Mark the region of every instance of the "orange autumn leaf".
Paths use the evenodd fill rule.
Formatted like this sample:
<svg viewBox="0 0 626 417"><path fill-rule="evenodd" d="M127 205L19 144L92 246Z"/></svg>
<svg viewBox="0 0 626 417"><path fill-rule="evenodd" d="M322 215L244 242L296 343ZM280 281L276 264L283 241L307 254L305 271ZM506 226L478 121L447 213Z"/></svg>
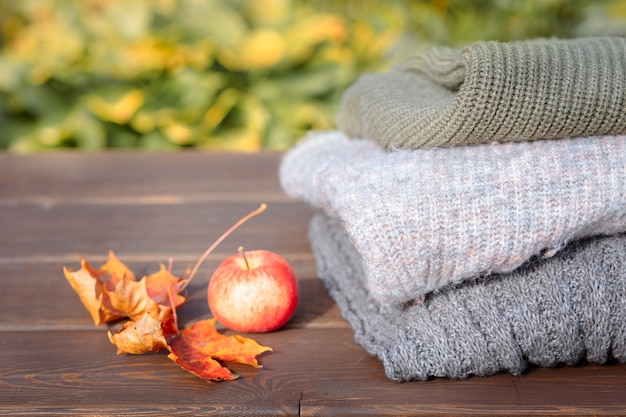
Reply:
<svg viewBox="0 0 626 417"><path fill-rule="evenodd" d="M92 268L86 259L81 259L81 268L77 271L72 271L71 268L64 267L64 273L66 278L72 287L78 294L81 301L90 314L95 324L98 325L118 320L124 318L125 314L111 307L108 295L104 290L105 282L101 280L102 274Z"/></svg>
<svg viewBox="0 0 626 417"><path fill-rule="evenodd" d="M269 347L260 345L254 340L237 335L227 336L219 333L215 327L215 319L207 319L196 323L182 331L178 337L174 337L170 343L170 353L168 357L184 369L206 380L212 381L223 380L231 380L237 377L220 365L216 360L239 363L256 367L260 367L256 357L264 352L273 350Z"/></svg>
<svg viewBox="0 0 626 417"><path fill-rule="evenodd" d="M106 263L101 266L97 273L100 275L107 274L109 278L107 281L108 283L112 284L112 287L107 287L107 289L112 290L119 280L124 280L135 281L136 278L133 272L123 263L117 258L113 251L109 251L109 257Z"/></svg>
<svg viewBox="0 0 626 417"><path fill-rule="evenodd" d="M89 312L96 325L112 322L127 317L131 319L140 319L146 311L158 318L162 319L170 313L171 302L177 307L184 303L185 297L177 293L181 290L182 278L176 278L162 266L160 271L137 282L134 274L116 256L111 250L108 261L96 271L85 259L81 259L81 269L75 272L68 268L64 268L65 276L72 286Z"/></svg>
<svg viewBox="0 0 626 417"><path fill-rule="evenodd" d="M173 307L176 308L181 305L186 301L186 297L180 294L184 280L180 278L173 276L169 270L161 263L159 271L146 277L146 286L149 296L157 303L171 307L173 302Z"/></svg>
<svg viewBox="0 0 626 417"><path fill-rule="evenodd" d="M117 354L127 353L132 354L140 354L148 352L157 352L167 348L168 346L161 321L153 317L147 311L142 317L135 321L127 321L124 325L118 332L114 333L110 331L108 333L109 340L118 347Z"/></svg>
<svg viewBox="0 0 626 417"><path fill-rule="evenodd" d="M81 268L77 271L72 271L69 267L64 267L63 270L66 278L76 293L78 294L81 301L90 314L92 319L96 325L98 325L104 322L101 309L102 303L101 298L97 294L96 280L91 273L86 260L81 260Z"/></svg>
<svg viewBox="0 0 626 417"><path fill-rule="evenodd" d="M88 262L86 264L90 269L92 274L97 281L97 294L102 303L101 308L101 316L103 316L102 323L107 323L124 318L127 314L123 311L117 308L111 303L110 292L115 290L116 286L121 282L135 282L136 278L130 269L116 257L113 251L109 251L109 256L107 262L101 266L98 270L93 270Z"/></svg>
<svg viewBox="0 0 626 417"><path fill-rule="evenodd" d="M118 283L113 291L106 291L109 297L111 305L113 308L123 313L132 320L138 320L147 312L156 318L161 319L171 312L171 308L167 306L162 305L151 298L148 292L147 285L147 280L144 276L140 281L131 281L123 280Z"/></svg>
<svg viewBox="0 0 626 417"><path fill-rule="evenodd" d="M86 261L86 266L93 277L97 280L99 293L105 290L108 291L113 291L118 283L123 280L136 281L136 278L132 271L123 263L117 258L113 251L109 251L108 255L109 255L107 262L98 269L96 270L92 268L90 264Z"/></svg>
<svg viewBox="0 0 626 417"><path fill-rule="evenodd" d="M110 293L111 303L117 308L125 312L129 319L118 333L109 332L109 340L118 347L118 354L123 353L139 354L151 351L159 351L168 347L166 339L178 333L178 327L175 315L175 310L170 306L159 303L151 298L147 287L148 280L146 276L139 281L121 281L116 287L115 291ZM182 301L186 301L183 296Z"/></svg>
<svg viewBox="0 0 626 417"><path fill-rule="evenodd" d="M66 267L64 271L66 278L77 293L90 314L96 325L107 323L124 318L126 314L113 306L110 301L109 292L115 288L119 282L126 281L135 282L135 275L110 250L108 261L97 270L92 267L86 259L81 258L81 269L75 272Z"/></svg>
<svg viewBox="0 0 626 417"><path fill-rule="evenodd" d="M115 334L109 333L109 340L118 347L118 353L131 353L135 354L161 350L167 346L166 338L178 333L178 327L175 312L175 308L183 304L187 299L178 293L182 279L174 277L162 264L160 271L156 273L145 277L138 281L121 281L109 295L112 305L117 309L124 312L130 320L125 325L120 332ZM157 346L153 345L154 340L158 341Z"/></svg>

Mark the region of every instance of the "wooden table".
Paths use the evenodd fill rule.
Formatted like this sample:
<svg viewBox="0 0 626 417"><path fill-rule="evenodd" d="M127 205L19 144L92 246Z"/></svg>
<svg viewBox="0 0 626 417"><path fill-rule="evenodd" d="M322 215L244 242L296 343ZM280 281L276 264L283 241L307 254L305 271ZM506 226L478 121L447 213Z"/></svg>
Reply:
<svg viewBox="0 0 626 417"><path fill-rule="evenodd" d="M411 415L420 414L467 415L471 414L508 415L626 415L626 365L588 366L533 370L521 377L502 375L457 381L441 379L399 384L386 379L380 364L353 341L353 333L318 278L307 240L307 226L313 210L304 203L285 197L278 184L277 171L281 153L236 154L196 152L158 153L63 153L20 155L0 154L0 210L2 226L0 238L0 415L221 415ZM62 266L79 267L79 252L98 267L105 261L110 248L140 276L157 271L158 265L174 258L174 271L181 275L224 230L263 201L269 205L266 212L245 224L219 246L189 287L189 301L178 311L182 326L210 316L206 300L206 287L212 270L241 244L250 250L260 248L280 253L292 263L301 283L301 302L293 320L281 331L251 336L261 343L275 350L260 356L263 369L235 366L241 378L233 382L207 383L179 368L162 353L118 356L106 336L106 326L96 328L62 273Z"/></svg>

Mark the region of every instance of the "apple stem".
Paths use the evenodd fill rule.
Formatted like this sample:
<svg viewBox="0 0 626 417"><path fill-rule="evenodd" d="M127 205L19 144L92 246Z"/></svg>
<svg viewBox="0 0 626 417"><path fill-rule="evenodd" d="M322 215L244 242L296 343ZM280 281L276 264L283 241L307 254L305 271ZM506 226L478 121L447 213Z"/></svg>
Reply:
<svg viewBox="0 0 626 417"><path fill-rule="evenodd" d="M251 269L248 262L247 258L245 254L243 246L239 246L238 251L241 255L242 256L246 266L246 269L249 270Z"/></svg>
<svg viewBox="0 0 626 417"><path fill-rule="evenodd" d="M236 229L242 224L251 218L263 212L267 208L267 204L262 203L259 208L252 212L251 212L242 218L219 237L204 253L199 259L195 265L189 276L185 279L180 288L180 292L186 288L197 272L201 264L216 247L228 236Z"/></svg>

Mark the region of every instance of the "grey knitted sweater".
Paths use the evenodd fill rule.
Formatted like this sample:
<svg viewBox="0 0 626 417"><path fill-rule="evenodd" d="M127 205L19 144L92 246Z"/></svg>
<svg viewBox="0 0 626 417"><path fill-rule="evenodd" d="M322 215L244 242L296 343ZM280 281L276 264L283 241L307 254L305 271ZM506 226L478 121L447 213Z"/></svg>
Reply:
<svg viewBox="0 0 626 417"><path fill-rule="evenodd" d="M387 73L365 74L344 93L337 119L339 129L351 137L371 139L386 149L411 149L456 146L460 145L597 135L626 134L626 47L626 38L599 37L568 40L545 39L505 43L480 41L461 50L442 47L434 47L421 52Z"/></svg>
<svg viewBox="0 0 626 417"><path fill-rule="evenodd" d="M423 304L400 307L382 304L371 294L366 283L362 257L353 246L340 221L319 213L312 220L309 234L320 277L337 303L342 313L355 329L355 339L370 353L379 357L389 378L396 381L421 380L433 377L463 378L472 375L485 376L504 371L517 375L523 372L529 364L548 366L577 363L584 360L595 363L603 363L612 358L626 363L626 235L577 241L550 259L534 259L510 274L489 276L427 297Z"/></svg>
<svg viewBox="0 0 626 417"><path fill-rule="evenodd" d="M423 150L385 152L371 141L351 140L338 132L313 134L288 151L281 164L280 180L287 194L304 199L341 221L351 242L361 257L363 276L369 294L380 304L397 306L412 300L421 300L426 294L485 274L511 272L536 255L551 257L571 241L589 236L618 233L626 230L626 136L549 140Z"/></svg>

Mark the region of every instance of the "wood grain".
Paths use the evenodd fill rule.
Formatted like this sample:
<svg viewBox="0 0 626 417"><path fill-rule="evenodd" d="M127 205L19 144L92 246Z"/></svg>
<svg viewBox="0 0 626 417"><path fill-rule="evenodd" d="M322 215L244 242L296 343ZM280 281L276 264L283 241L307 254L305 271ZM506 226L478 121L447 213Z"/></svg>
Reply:
<svg viewBox="0 0 626 417"><path fill-rule="evenodd" d="M59 206L47 209L36 207L0 207L0 218L11 219L20 218L25 220L5 222L0 239L0 262L27 257L47 256L86 255L105 256L110 248L120 255L151 254L164 262L170 257L186 261L197 258L228 228L247 213L257 208L260 204L248 203L210 203L176 205L116 206ZM262 217L253 219L226 239L215 252L223 258L225 254L236 253L238 246L243 244L249 251L262 247L268 250L286 254L301 255L309 251L308 242L301 237L306 235L310 211L294 203L277 203L269 206ZM280 239L267 238L276 234L276 227L281 227Z"/></svg>
<svg viewBox="0 0 626 417"><path fill-rule="evenodd" d="M0 415L335 415L626 415L626 364L616 364L532 370L519 378L505 375L456 381L444 379L398 384L386 378L379 362L355 343L352 330L317 277L307 238L307 226L314 209L283 194L277 179L281 153L239 154L204 152L141 153L137 152L61 153L22 155L0 154L0 284ZM212 270L242 243L247 249L262 248L283 254L294 266L301 288L301 302L292 321L282 331L251 336L275 350L261 356L262 369L232 366L242 378L230 383L206 383L180 369L162 353L118 356L106 336L106 327L96 328L62 274L63 265L78 269L80 252L96 265L105 261L110 248L139 275L150 273L173 257L174 273L183 274L206 248L237 219L263 202L268 203L268 210L234 233L209 257L189 289L189 299L179 312L182 327L210 315L206 301L206 288Z"/></svg>
<svg viewBox="0 0 626 417"><path fill-rule="evenodd" d="M378 363L352 341L352 332L348 329L289 329L256 337L259 342L274 347L275 351L261 356L262 370L239 366L232 368L242 376L237 381L225 383L206 383L182 371L162 354L116 356L103 331L11 332L5 332L0 343L0 359L4 365L0 374L1 411L6 412L20 410L32 415L43 414L50 409L65 410L69 413L82 413L97 405L99 414L135 413L200 414L246 412L273 415L284 413L291 415L355 415L461 414L528 414L551 415L618 414L623 411L623 389L626 379L623 367L618 365L552 369L537 369L522 377L499 376L453 381L440 379L424 382L397 384L385 378ZM14 344L28 348L18 352L10 347ZM48 357L46 361L32 359Z"/></svg>
<svg viewBox="0 0 626 417"><path fill-rule="evenodd" d="M2 204L27 203L72 204L90 202L119 202L124 201L135 204L151 197L166 197L170 196L211 199L218 201L258 202L259 196L276 202L290 200L281 190L276 176L281 155L274 152L246 153L182 152L159 154L111 151L99 153L60 152L24 155L0 154L0 192Z"/></svg>

